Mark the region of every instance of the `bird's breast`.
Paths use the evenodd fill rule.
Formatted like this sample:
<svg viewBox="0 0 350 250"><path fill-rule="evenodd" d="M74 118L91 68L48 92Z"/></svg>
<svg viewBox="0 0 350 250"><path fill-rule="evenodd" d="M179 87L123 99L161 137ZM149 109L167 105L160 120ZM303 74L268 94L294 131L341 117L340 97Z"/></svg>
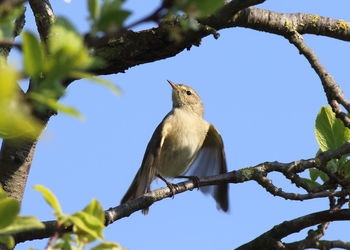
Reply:
<svg viewBox="0 0 350 250"><path fill-rule="evenodd" d="M202 145L206 135L209 125L203 118L191 113L183 112L177 112L175 111L173 115L169 116L165 122L164 127L164 140L161 149L159 160L157 167L159 174L165 177L175 177L181 175L186 172L195 158Z"/></svg>

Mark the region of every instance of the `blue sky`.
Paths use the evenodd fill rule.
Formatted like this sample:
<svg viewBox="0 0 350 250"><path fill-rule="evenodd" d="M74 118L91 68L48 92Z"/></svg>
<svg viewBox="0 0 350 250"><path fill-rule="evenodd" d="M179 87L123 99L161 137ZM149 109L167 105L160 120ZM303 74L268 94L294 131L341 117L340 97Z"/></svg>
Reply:
<svg viewBox="0 0 350 250"><path fill-rule="evenodd" d="M21 214L37 216L41 220L53 219L52 212L38 192L31 188L36 184L41 184L51 189L57 195L65 213L73 213L81 209L94 198L100 201L105 209L117 205L127 189L139 167L147 144L155 128L171 107L171 89L165 79L189 85L197 91L203 100L206 108L205 118L216 126L224 140L229 170L244 168L268 161L288 162L313 157L318 149L314 134L314 120L321 106L328 105L319 79L303 56L283 37L242 28L221 30L218 41L211 37L204 38L200 47L193 47L171 58L134 67L123 74L104 76L123 89L123 96L116 96L106 89L83 79L71 84L62 102L75 107L86 117L84 122L63 114L53 117L38 146L29 177ZM105 230L106 240L119 242L122 246L133 250L146 249L231 249L251 240L282 221L291 219L328 208L328 200L296 201L287 201L269 194L255 182L230 185L230 210L228 214L217 211L214 201L196 190L178 195L173 199L166 199L153 205L147 217L138 212L111 225ZM350 46L345 42L323 37L307 35L304 40L318 55L323 64L341 86L345 94L350 95L348 62ZM285 0L270 0L258 7L288 13L303 12L350 20L349 1ZM62 0L56 0L51 3L56 14L66 16L83 32L87 30L87 14L85 1L73 0L69 5ZM134 12L129 21L135 20L148 13L157 6L158 1L133 1L127 1L126 6ZM347 230L348 222L331 223L325 239L350 241ZM273 182L287 191L296 191L281 175L273 174ZM18 245L16 249L26 249L33 247L42 250L48 241L29 242ZM32 14L29 9L26 30L34 29ZM305 229L300 236L290 236L290 240L303 239L306 235ZM152 26L148 24L136 28L141 29ZM164 183L158 182L152 187L159 187ZM14 56L13 61L21 62Z"/></svg>

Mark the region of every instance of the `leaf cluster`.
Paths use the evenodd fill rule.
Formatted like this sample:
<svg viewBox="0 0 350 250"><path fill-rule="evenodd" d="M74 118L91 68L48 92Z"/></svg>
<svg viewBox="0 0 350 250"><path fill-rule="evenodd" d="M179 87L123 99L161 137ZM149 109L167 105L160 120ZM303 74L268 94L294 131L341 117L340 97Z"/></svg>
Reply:
<svg viewBox="0 0 350 250"><path fill-rule="evenodd" d="M8 197L1 187L0 190L0 219L1 217L0 224L0 247L1 249L5 246L10 249L15 246L14 238L10 235L19 232L29 231L30 230L44 228L44 225L34 217L28 216L19 216L20 206L19 202L16 199Z"/></svg>
<svg viewBox="0 0 350 250"><path fill-rule="evenodd" d="M79 211L71 215L63 213L63 211L56 196L47 188L37 184L34 189L41 192L45 200L54 211L54 214L57 220L57 232L60 236L55 248L66 250L83 249L89 244L97 240L102 241L91 249L98 250L102 249L111 250L119 250L123 249L117 243L103 241L103 229L105 228L104 221L105 220L104 211L101 204L97 200L93 199L82 211ZM71 226L73 228L72 232L60 234L60 231Z"/></svg>
<svg viewBox="0 0 350 250"><path fill-rule="evenodd" d="M316 155L318 155L324 151L337 149L338 147L342 145L350 139L350 129L344 126L343 122L337 118L331 108L327 106L321 108L316 118L315 127L315 135L317 142L319 146L319 149ZM344 155L338 159L333 159L329 161L326 167L332 173L336 174L342 178L349 181L350 179L350 161L348 155ZM315 168L309 169L310 177L309 184L316 186L321 185L316 181L319 177L323 182L327 182L329 178L327 174L320 170Z"/></svg>

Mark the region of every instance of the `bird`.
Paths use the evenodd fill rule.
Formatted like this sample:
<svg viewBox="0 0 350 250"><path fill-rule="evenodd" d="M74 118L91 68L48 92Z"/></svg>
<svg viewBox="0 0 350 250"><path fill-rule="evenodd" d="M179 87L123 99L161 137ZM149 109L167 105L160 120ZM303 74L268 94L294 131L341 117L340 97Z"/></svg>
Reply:
<svg viewBox="0 0 350 250"><path fill-rule="evenodd" d="M164 118L155 130L149 142L145 151L141 166L134 178L129 188L121 201L121 204L125 203L130 200L137 198L149 191L151 183L158 177L167 183L168 187L172 189L172 185L164 178L175 178L179 177L183 178L187 175L197 178L226 173L227 167L223 141L221 136L215 127L204 119L204 106L202 100L195 90L188 86L183 84L176 84L169 80L167 80L172 88L172 109ZM218 209L227 212L229 209L228 184L224 183L216 186L207 186L198 188L205 194L209 194L215 199ZM148 208L143 210L144 215L148 213Z"/></svg>

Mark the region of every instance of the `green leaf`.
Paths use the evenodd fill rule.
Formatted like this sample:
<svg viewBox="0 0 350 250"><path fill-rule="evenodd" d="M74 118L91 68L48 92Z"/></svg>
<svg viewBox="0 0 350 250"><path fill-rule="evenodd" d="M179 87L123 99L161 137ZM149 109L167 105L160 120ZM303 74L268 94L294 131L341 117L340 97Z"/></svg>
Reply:
<svg viewBox="0 0 350 250"><path fill-rule="evenodd" d="M345 158L344 156L344 158L341 162L341 163L339 167L340 173L341 171L340 175L341 174L347 179L349 179L350 177L350 160Z"/></svg>
<svg viewBox="0 0 350 250"><path fill-rule="evenodd" d="M18 88L17 81L19 77L17 71L13 68L4 63L5 58L0 56L0 117L0 137L5 138L23 137L30 138L35 138L41 133L42 125L31 115L30 108L27 103L24 103Z"/></svg>
<svg viewBox="0 0 350 250"><path fill-rule="evenodd" d="M14 248L15 244L15 242L13 238L14 237L8 236L0 236L0 243L5 245L10 249ZM1 248L1 244L0 246Z"/></svg>
<svg viewBox="0 0 350 250"><path fill-rule="evenodd" d="M323 182L327 182L329 179L328 175L322 171L320 171L320 177Z"/></svg>
<svg viewBox="0 0 350 250"><path fill-rule="evenodd" d="M189 16L194 17L203 17L212 14L225 4L225 0L177 0L174 5L178 10L185 11Z"/></svg>
<svg viewBox="0 0 350 250"><path fill-rule="evenodd" d="M0 186L0 199L2 199L8 197L6 193L3 189L1 185Z"/></svg>
<svg viewBox="0 0 350 250"><path fill-rule="evenodd" d="M73 72L70 76L74 78L85 78L91 81L93 81L103 86L108 88L114 93L118 95L120 95L122 92L116 85L109 81L105 79L99 77L95 77L94 75L88 73L82 72Z"/></svg>
<svg viewBox="0 0 350 250"><path fill-rule="evenodd" d="M194 0L193 2L195 3L199 11L199 16L205 16L209 15L213 13L225 4L225 0Z"/></svg>
<svg viewBox="0 0 350 250"><path fill-rule="evenodd" d="M99 17L94 24L94 27L95 31L99 31L108 32L114 31L121 27L123 23L126 19L131 13L128 11L122 9L122 1L118 0L105 0L101 8L101 12Z"/></svg>
<svg viewBox="0 0 350 250"><path fill-rule="evenodd" d="M93 199L89 205L85 207L83 211L93 216L99 220L103 225L105 221L105 214L102 205L95 199Z"/></svg>
<svg viewBox="0 0 350 250"><path fill-rule="evenodd" d="M40 43L38 39L32 34L28 32L24 32L22 36L23 42L24 64L25 68L28 73L29 74L34 77L38 77L41 72L43 71L44 59L43 51Z"/></svg>
<svg viewBox="0 0 350 250"><path fill-rule="evenodd" d="M45 63L46 69L47 77L49 77L49 82L53 82L58 79L62 79L69 75L71 71L76 70L82 70L88 68L92 64L93 60L90 56L87 49L84 44L83 38L78 33L75 29L73 25L67 20L63 18L58 18L55 23L50 30L49 45L50 57L46 65Z"/></svg>
<svg viewBox="0 0 350 250"><path fill-rule="evenodd" d="M78 35L78 32L72 23L67 19L63 17L57 17L55 20L55 21L54 25L57 26L62 27L66 30L74 33Z"/></svg>
<svg viewBox="0 0 350 250"><path fill-rule="evenodd" d="M326 106L322 107L316 119L315 130L315 135L319 146L322 152L331 149L335 149L350 139L350 130L344 126L340 120L336 118L333 112L330 107Z"/></svg>
<svg viewBox="0 0 350 250"><path fill-rule="evenodd" d="M309 171L310 177L312 181L315 181L320 175L320 170L314 168L310 168Z"/></svg>
<svg viewBox="0 0 350 250"><path fill-rule="evenodd" d="M3 234L12 234L25 231L29 231L35 229L43 229L45 226L41 222L37 220L37 218L29 216L19 216L15 218L15 220L11 224L4 228L0 229L0 233Z"/></svg>
<svg viewBox="0 0 350 250"><path fill-rule="evenodd" d="M190 17L188 18L179 18L179 20L181 27L184 31L192 30L196 31L197 30L201 27L201 24L195 19ZM180 30L179 32L181 32Z"/></svg>
<svg viewBox="0 0 350 250"><path fill-rule="evenodd" d="M321 185L315 181L305 178L300 178L305 182L311 187L317 187Z"/></svg>
<svg viewBox="0 0 350 250"><path fill-rule="evenodd" d="M38 191L42 193L43 196L46 201L55 211L55 216L58 217L62 216L63 214L61 207L57 199L53 193L47 188L41 185L35 185L33 189Z"/></svg>
<svg viewBox="0 0 350 250"><path fill-rule="evenodd" d="M70 250L75 250L78 249L74 247L70 244L75 242L69 233L64 233L59 242L55 245L55 249Z"/></svg>
<svg viewBox="0 0 350 250"><path fill-rule="evenodd" d="M91 250L123 250L126 248L123 248L119 245L117 243L111 242L103 242L99 244L92 248Z"/></svg>
<svg viewBox="0 0 350 250"><path fill-rule="evenodd" d="M83 117L81 113L75 109L71 107L65 106L57 102L56 99L47 97L43 95L36 93L33 92L29 94L29 97L34 100L51 108L54 110L63 112L64 113L74 116L80 119L83 119Z"/></svg>
<svg viewBox="0 0 350 250"><path fill-rule="evenodd" d="M338 161L337 159L333 159L331 160L327 163L327 167L332 173L336 173L338 169Z"/></svg>
<svg viewBox="0 0 350 250"><path fill-rule="evenodd" d="M97 19L99 17L100 13L100 9L99 0L88 0L88 9L90 14L90 18L93 19Z"/></svg>
<svg viewBox="0 0 350 250"><path fill-rule="evenodd" d="M15 24L15 19L16 19L22 14L25 9L25 7L21 5L20 6L13 8L13 7L9 9L6 13L2 12L2 14L0 17L0 40L13 39Z"/></svg>
<svg viewBox="0 0 350 250"><path fill-rule="evenodd" d="M103 230L101 230L105 227L103 223L94 216L91 215L83 211L79 211L70 217L74 225L73 230L80 238L84 238L84 242L85 241L91 242L97 239L103 239Z"/></svg>
<svg viewBox="0 0 350 250"><path fill-rule="evenodd" d="M0 199L0 229L4 228L11 224L15 219L20 210L20 206L18 201L12 198L8 197Z"/></svg>

